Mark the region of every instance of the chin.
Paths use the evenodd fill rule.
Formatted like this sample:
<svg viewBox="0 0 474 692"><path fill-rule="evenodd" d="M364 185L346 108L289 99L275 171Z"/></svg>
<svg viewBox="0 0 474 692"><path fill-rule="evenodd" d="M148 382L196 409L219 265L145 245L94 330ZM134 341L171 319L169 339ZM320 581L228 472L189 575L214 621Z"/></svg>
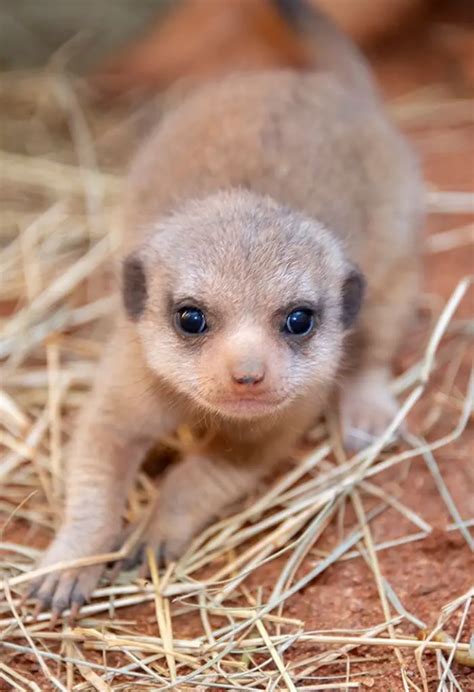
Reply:
<svg viewBox="0 0 474 692"><path fill-rule="evenodd" d="M251 420L273 416L280 412L288 402L288 399L269 400L241 397L243 398L236 398L206 402L207 406L223 418L232 419Z"/></svg>

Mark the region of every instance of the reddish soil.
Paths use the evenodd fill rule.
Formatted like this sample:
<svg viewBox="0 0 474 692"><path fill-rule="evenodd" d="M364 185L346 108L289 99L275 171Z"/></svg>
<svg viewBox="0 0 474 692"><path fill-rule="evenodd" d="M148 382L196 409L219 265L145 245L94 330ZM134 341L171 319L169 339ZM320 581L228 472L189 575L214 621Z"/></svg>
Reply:
<svg viewBox="0 0 474 692"><path fill-rule="evenodd" d="M406 609L431 626L435 623L442 606L464 593L473 583L474 559L466 543L457 531L448 533L443 529L451 520L423 460L415 458L407 475L397 469L384 479L393 493L398 491L405 505L413 509L436 528L428 539L379 553L382 573L394 589ZM290 601L284 615L305 620L305 630L315 630L370 627L382 622L383 616L373 576L362 558L337 563ZM396 40L372 61L388 99L428 85L442 84L452 97L468 97L473 95L474 84L469 81L473 58L467 51L461 55L437 38L437 27L433 24L412 36ZM408 134L421 156L427 182L444 190L474 190L474 127L464 119L454 119L441 124L411 128ZM465 433L462 440L441 449L435 456L454 500L464 518L474 516L474 435L472 430ZM426 290L437 297L440 306L444 303L461 277L473 271L473 252L463 248L430 256L426 261ZM402 691L398 662L392 652L359 649L357 655L377 658L357 666L373 679L372 689L381 692ZM373 525L375 540L388 540L416 530L392 510L387 510ZM266 591L270 589L283 564L282 557L262 568L248 579L248 586L254 592L259 585ZM149 604L122 612L120 616L140 622L144 633L156 634L153 605ZM432 215L426 224L428 233L454 228L468 222L466 217L451 215ZM3 540L18 540L44 545L45 536L26 536L22 525L12 522ZM474 671L454 663L453 668L464 691L474 690ZM34 660L17 657L18 671L31 673L41 687L41 674ZM426 654L423 660L431 691L437 689L435 656ZM453 406L436 428L436 435L453 428L460 413ZM306 658L319 652L318 647L306 645L289 651L288 658ZM426 342L426 329L420 329L403 358L410 360L414 351ZM420 678L412 655L403 653L413 680L420 686ZM195 628L193 620L187 616L176 636L191 634ZM474 628L474 612L471 612L461 636L466 642ZM466 391L466 369L461 369L456 383L459 391ZM472 296L462 305L461 314L472 317ZM450 620L448 632L455 634L460 618L460 611ZM309 555L300 573L306 573L317 557L316 552ZM335 535L328 531L319 549L329 546ZM344 521L348 528L354 523L349 511ZM405 626L406 634L416 634L416 627ZM459 36L465 37L466 24L459 25ZM342 660L339 673L344 673L346 663ZM316 674L324 675L324 668Z"/></svg>

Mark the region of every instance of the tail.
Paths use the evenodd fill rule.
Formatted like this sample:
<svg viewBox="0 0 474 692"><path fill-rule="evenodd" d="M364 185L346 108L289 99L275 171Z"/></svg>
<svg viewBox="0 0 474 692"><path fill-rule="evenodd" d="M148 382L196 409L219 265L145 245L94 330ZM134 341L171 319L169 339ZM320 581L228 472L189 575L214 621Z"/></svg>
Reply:
<svg viewBox="0 0 474 692"><path fill-rule="evenodd" d="M375 85L368 65L364 57L357 47L336 25L331 19L315 6L314 0L310 4L308 0L272 0L273 5L288 25L307 42L310 59L315 68L329 71L336 75L345 84L356 91L363 92L374 97L376 93Z"/></svg>

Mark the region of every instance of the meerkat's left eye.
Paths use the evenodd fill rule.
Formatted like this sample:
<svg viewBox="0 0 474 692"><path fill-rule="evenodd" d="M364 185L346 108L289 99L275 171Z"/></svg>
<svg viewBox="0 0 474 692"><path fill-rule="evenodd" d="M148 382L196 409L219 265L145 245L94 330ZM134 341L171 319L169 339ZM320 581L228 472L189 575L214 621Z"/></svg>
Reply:
<svg viewBox="0 0 474 692"><path fill-rule="evenodd" d="M204 313L199 309L195 307L184 307L179 309L176 315L176 323L180 330L185 333L191 335L196 335L204 333L207 329L207 322Z"/></svg>
<svg viewBox="0 0 474 692"><path fill-rule="evenodd" d="M297 308L288 314L284 324L283 331L289 334L297 336L306 336L314 329L315 323L315 318L314 313L311 309L305 308Z"/></svg>

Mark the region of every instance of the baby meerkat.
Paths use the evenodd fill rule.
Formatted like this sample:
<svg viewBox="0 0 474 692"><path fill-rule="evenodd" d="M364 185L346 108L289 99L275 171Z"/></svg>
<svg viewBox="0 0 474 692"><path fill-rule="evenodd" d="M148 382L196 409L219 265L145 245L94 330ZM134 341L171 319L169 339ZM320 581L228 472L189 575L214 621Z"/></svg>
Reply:
<svg viewBox="0 0 474 692"><path fill-rule="evenodd" d="M40 566L111 552L120 545L126 497L147 449L182 423L206 432L204 445L168 469L145 541L166 560L177 560L197 532L255 486L257 480L288 456L300 436L323 409L337 385L343 438L349 448L362 447L389 424L397 408L388 386L390 362L409 322L419 277L419 227L422 216L422 190L417 164L405 141L386 118L367 68L354 47L321 15L299 1L279 0L278 5L293 25L313 36L317 63L323 69L310 72L282 71L237 75L200 87L165 117L139 153L128 180L124 213L123 310L106 350L91 397L80 417L68 460L65 520ZM50 605L56 614L71 606L75 612L96 587L104 565L52 572L34 582L31 592L41 606Z"/></svg>

